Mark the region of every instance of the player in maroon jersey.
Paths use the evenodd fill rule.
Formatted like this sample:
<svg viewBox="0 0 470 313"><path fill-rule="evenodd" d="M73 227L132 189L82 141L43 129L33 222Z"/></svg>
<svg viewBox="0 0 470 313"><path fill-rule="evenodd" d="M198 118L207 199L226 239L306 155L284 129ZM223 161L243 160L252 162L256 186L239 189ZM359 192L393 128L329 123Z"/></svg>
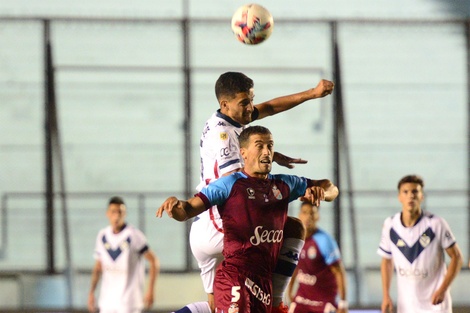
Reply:
<svg viewBox="0 0 470 313"><path fill-rule="evenodd" d="M341 254L338 246L334 238L322 229L318 227L318 222L320 218L319 207L315 206L308 202L303 202L300 208L299 217L306 229L307 236L299 258L299 262L287 290L288 295L291 301L289 312L298 313L311 313L316 312L320 313L329 312L344 313L348 312L348 304L346 300L346 273L341 258ZM294 281L298 283L298 288L295 294L293 292Z"/></svg>
<svg viewBox="0 0 470 313"><path fill-rule="evenodd" d="M179 200L175 197L168 198L158 209L156 215L161 218L164 210L171 217L179 221L184 221L199 214L214 205L218 206L224 225L224 260L217 270L214 287L216 312L271 312L272 302L272 273L276 264L283 238L283 230L287 215L288 203L298 198L318 206L321 201L333 201L339 193L337 187L328 180L313 180L292 175L270 175L274 150L274 144L271 132L263 126L252 126L242 131L239 138L241 154L245 164L242 171L218 179L204 188L194 197L186 201Z"/></svg>

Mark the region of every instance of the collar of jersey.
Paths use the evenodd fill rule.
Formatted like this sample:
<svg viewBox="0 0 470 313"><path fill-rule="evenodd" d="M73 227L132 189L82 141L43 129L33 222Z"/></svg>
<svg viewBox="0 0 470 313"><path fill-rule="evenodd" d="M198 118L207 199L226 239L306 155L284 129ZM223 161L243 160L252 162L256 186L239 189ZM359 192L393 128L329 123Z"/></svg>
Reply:
<svg viewBox="0 0 470 313"><path fill-rule="evenodd" d="M243 126L242 125L224 114L220 112L220 108L216 113L217 117L221 118L228 122L234 126L239 128Z"/></svg>

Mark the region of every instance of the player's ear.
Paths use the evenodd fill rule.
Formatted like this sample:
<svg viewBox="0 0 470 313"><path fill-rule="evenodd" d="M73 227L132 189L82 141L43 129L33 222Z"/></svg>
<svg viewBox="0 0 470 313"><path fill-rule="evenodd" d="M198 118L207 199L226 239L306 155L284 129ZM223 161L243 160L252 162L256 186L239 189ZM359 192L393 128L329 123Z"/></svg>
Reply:
<svg viewBox="0 0 470 313"><path fill-rule="evenodd" d="M220 109L226 109L227 107L227 103L229 102L225 99L221 99L220 103L219 101Z"/></svg>
<svg viewBox="0 0 470 313"><path fill-rule="evenodd" d="M241 154L243 159L246 160L246 148L242 147L240 147L240 154Z"/></svg>

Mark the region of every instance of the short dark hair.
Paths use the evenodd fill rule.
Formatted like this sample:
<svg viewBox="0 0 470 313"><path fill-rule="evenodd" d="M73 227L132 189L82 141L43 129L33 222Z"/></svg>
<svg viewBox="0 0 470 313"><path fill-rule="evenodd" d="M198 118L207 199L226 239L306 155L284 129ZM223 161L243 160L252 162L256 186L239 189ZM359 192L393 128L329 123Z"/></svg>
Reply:
<svg viewBox="0 0 470 313"><path fill-rule="evenodd" d="M256 125L257 126L253 126L245 128L240 134L239 139L239 143L240 147L246 147L249 142L250 137L257 134L262 135L272 135L272 134L268 128L262 126Z"/></svg>
<svg viewBox="0 0 470 313"><path fill-rule="evenodd" d="M122 197L116 196L114 196L110 198L108 205L115 204L121 205L125 205L125 203Z"/></svg>
<svg viewBox="0 0 470 313"><path fill-rule="evenodd" d="M424 183L422 177L412 174L414 175L408 175L403 177L398 183L398 190L400 190L401 185L405 184L406 183L415 183L420 185L422 189L423 187L424 189Z"/></svg>
<svg viewBox="0 0 470 313"><path fill-rule="evenodd" d="M224 96L228 97L232 99L236 96L237 93L244 92L249 92L250 89L253 88L254 84L253 80L242 73L238 72L226 72L219 76L218 80L216 81L215 88L215 93L218 100L220 101L221 97Z"/></svg>

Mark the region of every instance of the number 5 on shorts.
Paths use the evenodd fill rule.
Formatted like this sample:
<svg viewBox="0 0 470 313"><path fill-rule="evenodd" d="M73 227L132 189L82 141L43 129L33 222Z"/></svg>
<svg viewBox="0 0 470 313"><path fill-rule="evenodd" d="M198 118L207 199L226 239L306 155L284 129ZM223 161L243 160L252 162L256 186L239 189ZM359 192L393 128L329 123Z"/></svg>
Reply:
<svg viewBox="0 0 470 313"><path fill-rule="evenodd" d="M234 302L237 302L240 298L240 293L239 291L241 287L239 286L233 286L232 289L231 293L232 295L232 300L230 301Z"/></svg>

